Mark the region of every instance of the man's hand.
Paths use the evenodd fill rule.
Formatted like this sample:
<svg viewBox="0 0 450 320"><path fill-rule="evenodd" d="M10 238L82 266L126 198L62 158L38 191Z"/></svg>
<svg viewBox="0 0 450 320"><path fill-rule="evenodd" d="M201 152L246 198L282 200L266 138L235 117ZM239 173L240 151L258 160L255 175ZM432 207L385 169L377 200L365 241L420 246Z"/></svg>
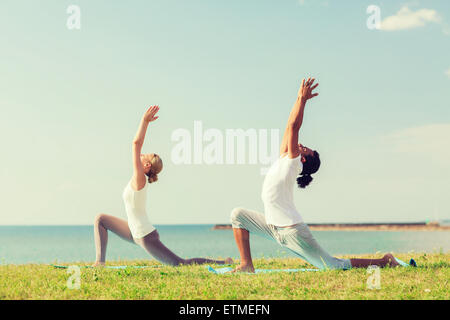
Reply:
<svg viewBox="0 0 450 320"><path fill-rule="evenodd" d="M313 78L308 78L308 79L305 83L305 79L302 80L302 83L300 88L298 92L298 99L304 102L318 95L318 93L312 93L312 91L318 86L318 82L314 85L313 86L315 79Z"/></svg>
<svg viewBox="0 0 450 320"><path fill-rule="evenodd" d="M159 110L159 106L151 106L145 113L143 117L144 121L149 122L147 123L154 121L159 118L156 114Z"/></svg>

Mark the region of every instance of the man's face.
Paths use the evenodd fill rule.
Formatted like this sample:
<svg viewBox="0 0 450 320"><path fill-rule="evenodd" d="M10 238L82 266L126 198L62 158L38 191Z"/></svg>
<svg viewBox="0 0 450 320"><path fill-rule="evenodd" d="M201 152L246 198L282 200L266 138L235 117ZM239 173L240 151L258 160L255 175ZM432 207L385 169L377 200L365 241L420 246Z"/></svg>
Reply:
<svg viewBox="0 0 450 320"><path fill-rule="evenodd" d="M309 149L309 148L304 146L301 144L299 144L300 154L303 156L301 157L309 156L313 156L314 154L314 150Z"/></svg>

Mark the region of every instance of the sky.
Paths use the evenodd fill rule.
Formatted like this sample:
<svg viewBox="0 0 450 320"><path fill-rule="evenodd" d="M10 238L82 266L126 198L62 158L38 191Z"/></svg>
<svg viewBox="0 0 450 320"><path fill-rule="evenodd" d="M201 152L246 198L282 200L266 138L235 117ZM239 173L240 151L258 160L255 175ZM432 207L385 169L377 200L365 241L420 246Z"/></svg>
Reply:
<svg viewBox="0 0 450 320"><path fill-rule="evenodd" d="M191 224L228 223L231 210L238 206L264 212L260 196L263 179L260 164L176 164L171 157L177 143L171 136L178 128L194 133L194 121L201 121L203 128L225 133L227 129L283 130L303 77L315 77L319 83L319 96L307 104L299 142L321 153L322 166L309 187L293 190L296 205L305 222L375 222L420 221L450 218L450 24L450 1L331 1L295 0L163 1L47 0L43 1L3 0L0 4L0 144L1 148L0 167L0 225L52 225L91 224L99 212L126 218L121 192L132 176L131 144L141 117L149 105L160 105L159 119L150 125L143 151L160 155L165 163L158 182L149 186L148 214L153 224ZM70 4L80 8L80 29L69 29L66 22L73 14L66 12ZM380 10L379 23L373 28L372 11L366 12L371 4Z"/></svg>

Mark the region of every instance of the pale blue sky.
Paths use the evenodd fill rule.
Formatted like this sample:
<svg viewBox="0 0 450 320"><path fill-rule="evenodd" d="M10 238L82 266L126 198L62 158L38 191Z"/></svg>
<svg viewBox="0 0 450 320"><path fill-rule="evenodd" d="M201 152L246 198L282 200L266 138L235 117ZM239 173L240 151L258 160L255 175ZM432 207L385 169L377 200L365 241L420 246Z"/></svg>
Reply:
<svg viewBox="0 0 450 320"><path fill-rule="evenodd" d="M193 129L193 120L201 120L205 128L232 129L283 129L302 77L315 76L320 83L319 97L308 105L300 137L304 144L318 150L322 159L322 167L309 188L295 191L295 203L306 222L412 221L450 217L450 71L450 36L448 32L450 5L448 1L246 1L125 1L49 0L43 1L3 0L0 4L0 116L2 156L0 173L2 206L0 224L90 224L99 211L125 218L121 194L131 175L131 142L142 114L149 104L161 105L160 119L150 128L144 151L160 153L165 165L159 181L150 187L149 215L153 224L180 223L227 223L231 209L237 206L263 211L260 195L262 180L259 165L175 165L171 163L172 133L177 128ZM415 28L394 31L368 30L366 7L371 4L380 6L382 19L395 15L404 5L414 12L423 9L434 10L441 20ZM67 8L71 3L81 7L81 30L71 32L66 28Z"/></svg>

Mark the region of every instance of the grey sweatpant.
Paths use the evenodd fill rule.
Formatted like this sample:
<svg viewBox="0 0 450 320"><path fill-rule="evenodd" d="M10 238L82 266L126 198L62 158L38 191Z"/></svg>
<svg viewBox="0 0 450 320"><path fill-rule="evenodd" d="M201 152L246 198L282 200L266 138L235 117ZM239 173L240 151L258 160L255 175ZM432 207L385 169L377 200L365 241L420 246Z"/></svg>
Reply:
<svg viewBox="0 0 450 320"><path fill-rule="evenodd" d="M266 224L265 216L261 213L241 208L235 208L232 212L231 217L231 221L233 228L239 228L244 229L252 233L257 234L266 238L275 240L282 246L286 248L304 260L320 269L351 269L351 263L349 259L339 259L331 256L323 249L320 246L311 233L308 227L305 223L300 223L290 227L278 227Z"/></svg>

